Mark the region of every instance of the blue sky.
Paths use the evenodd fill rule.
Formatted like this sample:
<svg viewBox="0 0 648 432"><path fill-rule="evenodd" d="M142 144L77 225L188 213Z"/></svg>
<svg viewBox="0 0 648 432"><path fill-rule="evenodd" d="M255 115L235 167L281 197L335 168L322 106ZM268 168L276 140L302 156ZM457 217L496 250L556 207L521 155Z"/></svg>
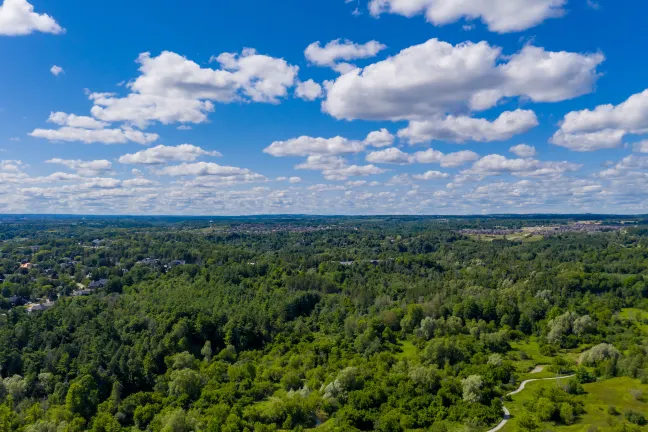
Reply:
<svg viewBox="0 0 648 432"><path fill-rule="evenodd" d="M371 214L448 214L570 212L640 213L648 212L648 99L645 19L648 4L640 1L580 0L468 0L460 3L447 0L341 0L220 2L197 0L189 2L116 0L104 4L74 0L4 0L0 13L0 161L0 202L5 212L103 214L253 214L264 213Z"/></svg>

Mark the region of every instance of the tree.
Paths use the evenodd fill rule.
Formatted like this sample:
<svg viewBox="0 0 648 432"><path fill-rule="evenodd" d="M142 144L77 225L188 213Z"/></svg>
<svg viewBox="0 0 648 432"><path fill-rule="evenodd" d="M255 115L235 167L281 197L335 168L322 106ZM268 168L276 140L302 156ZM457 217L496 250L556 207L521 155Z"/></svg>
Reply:
<svg viewBox="0 0 648 432"><path fill-rule="evenodd" d="M482 391L483 381L481 376L477 375L472 375L462 380L463 396L463 400L470 403L476 403L480 401L482 396Z"/></svg>
<svg viewBox="0 0 648 432"><path fill-rule="evenodd" d="M210 341L206 341L202 349L201 348L201 353L207 363L211 362L212 356L212 348L211 343Z"/></svg>
<svg viewBox="0 0 648 432"><path fill-rule="evenodd" d="M98 403L98 391L94 379L89 375L85 375L71 384L67 393L66 400L66 407L73 413L80 415L86 419L90 419L94 412Z"/></svg>
<svg viewBox="0 0 648 432"><path fill-rule="evenodd" d="M571 404L567 403L568 402L563 402L560 406L560 411L559 411L562 422L567 425L571 425L573 424L575 419L574 410Z"/></svg>

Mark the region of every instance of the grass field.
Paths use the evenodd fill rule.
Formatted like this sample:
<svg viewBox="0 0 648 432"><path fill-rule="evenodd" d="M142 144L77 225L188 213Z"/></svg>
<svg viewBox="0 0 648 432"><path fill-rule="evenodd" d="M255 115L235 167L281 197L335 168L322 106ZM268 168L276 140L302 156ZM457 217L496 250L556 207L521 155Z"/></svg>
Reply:
<svg viewBox="0 0 648 432"><path fill-rule="evenodd" d="M402 352L396 356L400 359L411 359L416 358L417 354L417 348L409 341L403 341L401 346Z"/></svg>
<svg viewBox="0 0 648 432"><path fill-rule="evenodd" d="M498 235L488 235L484 234L478 235L468 235L473 240L478 241L491 242L497 240L519 241L524 242L534 242L539 241L544 239L544 237L540 235L536 235L528 233L518 233L520 234Z"/></svg>
<svg viewBox="0 0 648 432"><path fill-rule="evenodd" d="M648 323L645 321L648 320L648 312L641 309L635 308L625 308L620 311L619 316L622 320L635 321L639 329L644 333L648 334Z"/></svg>
<svg viewBox="0 0 648 432"><path fill-rule="evenodd" d="M586 394L578 397L584 402L586 413L582 415L574 425L568 426L547 423L542 425L555 432L567 431L574 432L587 431L590 426L595 426L603 430L612 430L607 420L611 417L616 421L622 421L624 411L632 410L644 413L648 413L648 400L645 395L643 401L638 401L630 394L629 389L638 389L643 390L644 394L648 394L648 385L641 384L639 380L635 380L628 378L616 378L608 380L584 385ZM524 391L514 396L512 402L506 402L507 407L511 413L512 418L502 430L512 432L517 430L516 416L526 411L523 405L524 401L532 399L534 391L538 388L556 386L556 381L541 381L528 384ZM613 406L622 414L619 416L610 416L607 412L609 406ZM648 425L641 429L648 431Z"/></svg>

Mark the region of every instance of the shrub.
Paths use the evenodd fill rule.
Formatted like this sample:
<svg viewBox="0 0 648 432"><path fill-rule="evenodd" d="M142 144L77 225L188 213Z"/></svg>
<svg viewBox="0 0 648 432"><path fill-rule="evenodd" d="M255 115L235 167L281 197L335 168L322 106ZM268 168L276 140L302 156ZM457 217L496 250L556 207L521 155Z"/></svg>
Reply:
<svg viewBox="0 0 648 432"><path fill-rule="evenodd" d="M628 422L641 426L647 424L647 421L644 415L644 414L634 411L630 410L625 412L625 418Z"/></svg>
<svg viewBox="0 0 648 432"><path fill-rule="evenodd" d="M572 406L568 403L565 402L560 405L560 417L563 423L567 425L570 425L574 423L575 417L574 410Z"/></svg>
<svg viewBox="0 0 648 432"><path fill-rule="evenodd" d="M620 415L620 413L615 406L608 406L607 412L609 415L616 416Z"/></svg>
<svg viewBox="0 0 648 432"><path fill-rule="evenodd" d="M580 359L581 363L585 365L596 365L606 360L611 359L615 359L620 357L620 352L612 345L603 343L593 347L589 350L582 353Z"/></svg>
<svg viewBox="0 0 648 432"><path fill-rule="evenodd" d="M632 389L629 391L635 400L636 400L640 401L643 397L643 391L639 389Z"/></svg>

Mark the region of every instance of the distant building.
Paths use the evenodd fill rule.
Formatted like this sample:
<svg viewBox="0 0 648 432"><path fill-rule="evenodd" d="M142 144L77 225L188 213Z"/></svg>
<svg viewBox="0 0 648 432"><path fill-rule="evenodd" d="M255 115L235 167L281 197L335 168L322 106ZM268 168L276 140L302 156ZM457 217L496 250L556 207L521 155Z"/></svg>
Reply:
<svg viewBox="0 0 648 432"><path fill-rule="evenodd" d="M48 310L54 307L55 303L48 300L47 302L38 304L31 304L27 305L27 312L29 313L40 312Z"/></svg>
<svg viewBox="0 0 648 432"><path fill-rule="evenodd" d="M84 296L88 296L92 294L94 291L95 290L87 289L80 289L82 290L77 290L73 291L71 295L74 297Z"/></svg>
<svg viewBox="0 0 648 432"><path fill-rule="evenodd" d="M8 299L8 302L13 306L21 306L26 304L28 300L23 297L14 295Z"/></svg>
<svg viewBox="0 0 648 432"><path fill-rule="evenodd" d="M98 279L100 280L90 282L90 284L88 286L89 289L94 290L98 289L105 288L108 282L108 280L106 279Z"/></svg>

